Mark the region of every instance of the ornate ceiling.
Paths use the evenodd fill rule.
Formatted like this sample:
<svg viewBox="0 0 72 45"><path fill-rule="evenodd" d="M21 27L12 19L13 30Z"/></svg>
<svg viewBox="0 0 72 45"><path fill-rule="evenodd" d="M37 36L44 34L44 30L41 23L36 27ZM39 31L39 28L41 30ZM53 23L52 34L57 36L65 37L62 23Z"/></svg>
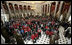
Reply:
<svg viewBox="0 0 72 45"><path fill-rule="evenodd" d="M36 3L42 3L46 1L20 1L23 2L35 4Z"/></svg>

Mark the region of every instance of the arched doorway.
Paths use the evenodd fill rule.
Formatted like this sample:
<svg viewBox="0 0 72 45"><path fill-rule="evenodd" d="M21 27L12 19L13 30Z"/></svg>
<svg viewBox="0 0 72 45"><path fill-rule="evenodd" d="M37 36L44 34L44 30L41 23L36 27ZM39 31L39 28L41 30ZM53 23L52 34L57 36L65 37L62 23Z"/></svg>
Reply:
<svg viewBox="0 0 72 45"><path fill-rule="evenodd" d="M21 17L23 17L23 10L22 5L19 5L19 12Z"/></svg>
<svg viewBox="0 0 72 45"><path fill-rule="evenodd" d="M53 16L54 14L56 2L53 2L51 5L51 11L50 15Z"/></svg>
<svg viewBox="0 0 72 45"><path fill-rule="evenodd" d="M16 3L14 6L15 10L15 14L17 17L18 18L19 18L19 14L18 5Z"/></svg>
<svg viewBox="0 0 72 45"><path fill-rule="evenodd" d="M58 19L59 13L60 2L58 2L56 13L55 18ZM61 16L60 15L60 17L61 17Z"/></svg>
<svg viewBox="0 0 72 45"><path fill-rule="evenodd" d="M63 16L62 21L64 21L65 23L67 15L70 5L70 2L65 1L63 4L61 13Z"/></svg>
<svg viewBox="0 0 72 45"><path fill-rule="evenodd" d="M7 5L5 1L3 1L2 0L1 5L2 3L1 8L2 6L1 11L1 18L4 24L6 21L9 21L9 11Z"/></svg>
<svg viewBox="0 0 72 45"><path fill-rule="evenodd" d="M12 12L10 14L11 18L14 17L15 14L13 13L15 13L14 10L12 3L9 3L10 12Z"/></svg>

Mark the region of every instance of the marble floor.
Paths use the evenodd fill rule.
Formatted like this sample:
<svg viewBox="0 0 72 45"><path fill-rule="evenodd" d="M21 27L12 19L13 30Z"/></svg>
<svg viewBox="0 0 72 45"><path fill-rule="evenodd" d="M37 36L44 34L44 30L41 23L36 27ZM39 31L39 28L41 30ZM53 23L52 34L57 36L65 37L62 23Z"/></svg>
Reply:
<svg viewBox="0 0 72 45"><path fill-rule="evenodd" d="M25 44L49 44L50 38L48 36L47 39L45 34L42 33L44 32L41 32L42 36L40 37L39 38L36 42L37 43L33 43L31 39L29 40L24 41ZM59 33L60 39L58 40L58 44L71 44L71 38L69 39L64 37L63 32L64 32L64 28L61 26L59 28Z"/></svg>

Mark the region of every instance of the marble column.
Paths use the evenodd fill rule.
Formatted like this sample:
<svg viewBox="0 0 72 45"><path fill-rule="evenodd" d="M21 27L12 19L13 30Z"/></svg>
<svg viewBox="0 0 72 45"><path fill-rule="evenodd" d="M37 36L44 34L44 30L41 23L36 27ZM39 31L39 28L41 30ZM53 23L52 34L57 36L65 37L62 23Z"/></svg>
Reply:
<svg viewBox="0 0 72 45"><path fill-rule="evenodd" d="M19 10L19 5L17 5L18 7L18 13L19 11L18 16L20 17L22 17L20 9ZM20 15L21 15L21 16L20 16Z"/></svg>
<svg viewBox="0 0 72 45"><path fill-rule="evenodd" d="M21 14L21 11L19 5L18 6L19 14Z"/></svg>
<svg viewBox="0 0 72 45"><path fill-rule="evenodd" d="M45 4L44 6L44 16L45 14Z"/></svg>
<svg viewBox="0 0 72 45"><path fill-rule="evenodd" d="M26 5L26 11L28 17L28 5Z"/></svg>
<svg viewBox="0 0 72 45"><path fill-rule="evenodd" d="M4 13L5 15L5 8L4 10L3 5L1 1L1 6Z"/></svg>
<svg viewBox="0 0 72 45"><path fill-rule="evenodd" d="M66 19L64 20L68 21L69 18L71 13L71 5L70 5L67 15Z"/></svg>
<svg viewBox="0 0 72 45"><path fill-rule="evenodd" d="M10 8L9 7L9 3L6 2L9 12L9 18L11 18L12 17Z"/></svg>
<svg viewBox="0 0 72 45"><path fill-rule="evenodd" d="M60 2L59 10L58 19L60 19L61 14L62 4L63 6L63 1Z"/></svg>
<svg viewBox="0 0 72 45"><path fill-rule="evenodd" d="M24 5L22 5L23 13L23 17L25 13L24 12Z"/></svg>
<svg viewBox="0 0 72 45"><path fill-rule="evenodd" d="M54 14L54 18L55 17L57 8L58 2L57 0L56 2Z"/></svg>
<svg viewBox="0 0 72 45"><path fill-rule="evenodd" d="M5 14L5 10L4 10L2 2L1 1L1 5L3 12L3 14ZM3 21L3 25L5 22L5 18ZM2 18L2 17L1 16L1 18Z"/></svg>
<svg viewBox="0 0 72 45"><path fill-rule="evenodd" d="M44 13L44 4L43 6L43 15Z"/></svg>
<svg viewBox="0 0 72 45"><path fill-rule="evenodd" d="M17 17L15 8L14 4L12 4L14 13L15 17L16 15Z"/></svg>
<svg viewBox="0 0 72 45"><path fill-rule="evenodd" d="M47 9L46 13L48 13L48 3L47 5Z"/></svg>
<svg viewBox="0 0 72 45"><path fill-rule="evenodd" d="M50 13L51 9L51 2L49 5L49 16L51 12Z"/></svg>
<svg viewBox="0 0 72 45"><path fill-rule="evenodd" d="M43 5L41 5L41 14L43 14Z"/></svg>

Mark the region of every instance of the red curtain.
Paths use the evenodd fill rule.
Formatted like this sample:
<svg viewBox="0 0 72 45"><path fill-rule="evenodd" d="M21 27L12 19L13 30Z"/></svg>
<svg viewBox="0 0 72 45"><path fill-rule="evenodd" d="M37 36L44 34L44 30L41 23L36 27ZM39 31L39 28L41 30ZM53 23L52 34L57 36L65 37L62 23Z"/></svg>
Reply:
<svg viewBox="0 0 72 45"><path fill-rule="evenodd" d="M49 4L48 6L48 13L49 11Z"/></svg>

